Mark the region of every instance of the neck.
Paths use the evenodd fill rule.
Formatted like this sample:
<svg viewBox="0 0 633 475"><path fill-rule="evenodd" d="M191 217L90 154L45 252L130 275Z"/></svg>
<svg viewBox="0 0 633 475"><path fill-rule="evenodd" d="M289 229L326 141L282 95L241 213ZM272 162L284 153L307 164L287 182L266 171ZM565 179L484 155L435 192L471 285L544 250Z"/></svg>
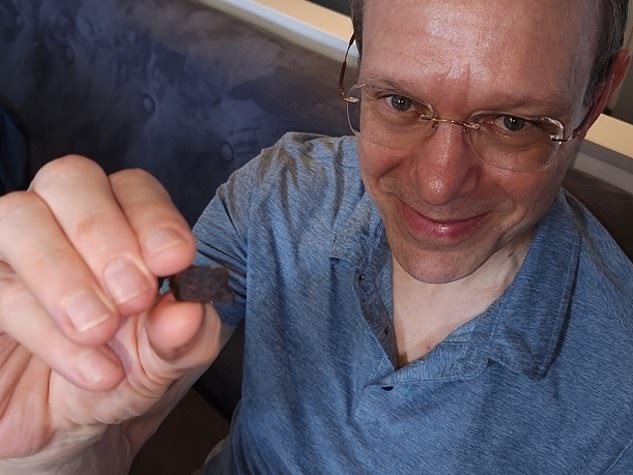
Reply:
<svg viewBox="0 0 633 475"><path fill-rule="evenodd" d="M507 248L502 249L488 259L485 264L468 276L452 282L437 284L422 282L415 279L403 269L395 258L393 258L393 295L394 323L396 343L401 364L406 364L425 355L457 328L484 312L504 291L510 285L522 264L529 248L532 236L512 248L514 252L509 252Z"/></svg>

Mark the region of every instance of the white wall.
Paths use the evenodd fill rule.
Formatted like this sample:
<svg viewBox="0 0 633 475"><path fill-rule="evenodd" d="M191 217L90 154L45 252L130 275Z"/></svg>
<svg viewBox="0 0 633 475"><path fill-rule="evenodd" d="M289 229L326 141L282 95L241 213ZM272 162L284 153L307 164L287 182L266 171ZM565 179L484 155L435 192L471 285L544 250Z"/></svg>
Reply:
<svg viewBox="0 0 633 475"><path fill-rule="evenodd" d="M303 0L201 0L202 2L264 28L287 39L338 61L342 59L345 50L352 33L351 23L349 17L316 4Z"/></svg>

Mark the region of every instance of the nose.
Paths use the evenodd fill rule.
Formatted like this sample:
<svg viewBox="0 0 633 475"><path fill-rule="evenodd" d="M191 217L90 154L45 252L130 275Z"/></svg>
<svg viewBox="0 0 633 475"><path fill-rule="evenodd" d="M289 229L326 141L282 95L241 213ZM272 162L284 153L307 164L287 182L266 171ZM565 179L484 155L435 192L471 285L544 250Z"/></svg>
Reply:
<svg viewBox="0 0 633 475"><path fill-rule="evenodd" d="M467 131L461 124L448 122L435 122L433 126L433 130L430 136L423 141L416 152L414 163L414 172L418 191L422 200L428 204L438 206L444 205L461 196L471 191L477 186L480 172L480 165L468 142Z"/></svg>

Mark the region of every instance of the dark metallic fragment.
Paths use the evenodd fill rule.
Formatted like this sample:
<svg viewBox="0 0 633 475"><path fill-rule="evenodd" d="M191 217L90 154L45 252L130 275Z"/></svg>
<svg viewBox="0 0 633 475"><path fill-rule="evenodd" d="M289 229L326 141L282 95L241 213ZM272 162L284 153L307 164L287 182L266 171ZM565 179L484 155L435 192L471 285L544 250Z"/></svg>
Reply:
<svg viewBox="0 0 633 475"><path fill-rule="evenodd" d="M170 278L170 289L178 301L217 302L232 302L234 294L228 285L228 270L222 267L200 266L192 266L187 269L171 277Z"/></svg>

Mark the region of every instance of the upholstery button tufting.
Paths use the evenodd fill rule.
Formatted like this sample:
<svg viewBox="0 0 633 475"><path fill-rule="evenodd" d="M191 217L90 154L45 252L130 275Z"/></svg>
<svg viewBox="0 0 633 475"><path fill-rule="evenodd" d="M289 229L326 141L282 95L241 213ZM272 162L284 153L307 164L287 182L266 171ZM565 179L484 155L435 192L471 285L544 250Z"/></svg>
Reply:
<svg viewBox="0 0 633 475"><path fill-rule="evenodd" d="M224 161L228 162L233 161L234 157L234 152L233 148L231 144L227 142L224 142L221 148L221 156Z"/></svg>
<svg viewBox="0 0 633 475"><path fill-rule="evenodd" d="M153 114L155 110L156 106L156 104L154 98L149 95L145 94L143 96L143 107L145 111L149 114Z"/></svg>
<svg viewBox="0 0 633 475"><path fill-rule="evenodd" d="M64 56L65 60L69 63L73 63L75 59L75 54L73 49L71 45L67 45L64 50Z"/></svg>

